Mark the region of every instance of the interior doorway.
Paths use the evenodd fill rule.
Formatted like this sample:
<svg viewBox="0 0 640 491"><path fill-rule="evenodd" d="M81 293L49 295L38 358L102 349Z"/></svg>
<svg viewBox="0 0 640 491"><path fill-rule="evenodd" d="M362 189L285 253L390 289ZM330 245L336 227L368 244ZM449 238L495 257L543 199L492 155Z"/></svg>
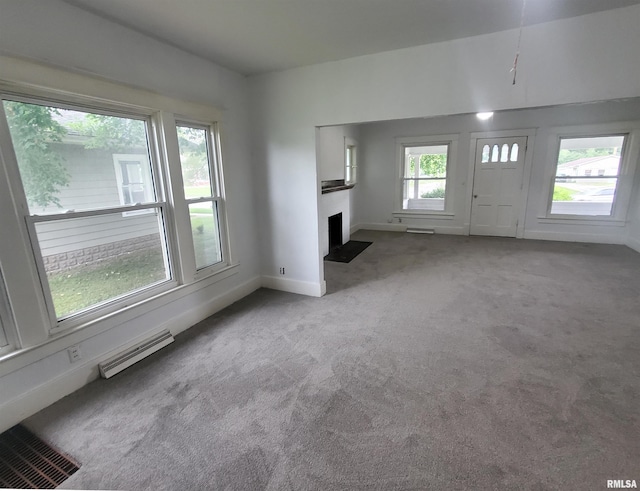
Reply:
<svg viewBox="0 0 640 491"><path fill-rule="evenodd" d="M478 139L476 145L470 227L470 235L480 235L510 237L516 237L520 208L523 183L525 156L527 145L527 137L522 135L517 137L502 137Z"/></svg>

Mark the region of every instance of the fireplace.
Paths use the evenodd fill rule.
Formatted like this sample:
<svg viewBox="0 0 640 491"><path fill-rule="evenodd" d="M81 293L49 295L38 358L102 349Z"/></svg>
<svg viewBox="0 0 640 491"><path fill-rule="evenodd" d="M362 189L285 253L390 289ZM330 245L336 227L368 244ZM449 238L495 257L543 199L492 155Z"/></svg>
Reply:
<svg viewBox="0 0 640 491"><path fill-rule="evenodd" d="M328 217L329 247L329 252L331 252L343 245L342 228L342 213L339 213Z"/></svg>

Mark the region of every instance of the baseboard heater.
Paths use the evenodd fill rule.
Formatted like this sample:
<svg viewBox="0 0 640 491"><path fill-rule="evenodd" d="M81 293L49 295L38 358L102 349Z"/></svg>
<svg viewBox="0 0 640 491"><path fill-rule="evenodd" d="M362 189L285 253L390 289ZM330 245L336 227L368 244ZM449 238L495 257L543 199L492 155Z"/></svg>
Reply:
<svg viewBox="0 0 640 491"><path fill-rule="evenodd" d="M165 330L158 334L141 342L119 354L99 364L99 370L102 377L107 379L120 372L139 361L166 346L175 340L169 331Z"/></svg>
<svg viewBox="0 0 640 491"><path fill-rule="evenodd" d="M410 227L406 229L407 234L408 233L412 233L429 234L433 234L436 232L432 229L428 229L420 228Z"/></svg>

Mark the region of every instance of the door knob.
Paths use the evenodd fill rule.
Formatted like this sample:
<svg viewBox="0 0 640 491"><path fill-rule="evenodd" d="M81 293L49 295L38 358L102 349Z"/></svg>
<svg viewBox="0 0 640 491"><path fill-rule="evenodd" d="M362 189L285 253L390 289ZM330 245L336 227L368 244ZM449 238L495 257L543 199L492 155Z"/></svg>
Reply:
<svg viewBox="0 0 640 491"><path fill-rule="evenodd" d="M477 198L479 196L477 195L473 195L473 198Z"/></svg>

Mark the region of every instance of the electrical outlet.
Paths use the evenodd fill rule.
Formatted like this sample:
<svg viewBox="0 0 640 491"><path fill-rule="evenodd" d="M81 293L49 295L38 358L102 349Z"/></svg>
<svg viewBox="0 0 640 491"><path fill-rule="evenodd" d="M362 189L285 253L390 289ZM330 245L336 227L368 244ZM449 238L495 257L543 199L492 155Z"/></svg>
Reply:
<svg viewBox="0 0 640 491"><path fill-rule="evenodd" d="M283 267L280 268L280 273L281 275L285 275L285 268Z"/></svg>
<svg viewBox="0 0 640 491"><path fill-rule="evenodd" d="M82 356L80 349L80 345L76 345L69 347L67 351L68 351L69 359L71 363L74 363L80 360L81 360Z"/></svg>

